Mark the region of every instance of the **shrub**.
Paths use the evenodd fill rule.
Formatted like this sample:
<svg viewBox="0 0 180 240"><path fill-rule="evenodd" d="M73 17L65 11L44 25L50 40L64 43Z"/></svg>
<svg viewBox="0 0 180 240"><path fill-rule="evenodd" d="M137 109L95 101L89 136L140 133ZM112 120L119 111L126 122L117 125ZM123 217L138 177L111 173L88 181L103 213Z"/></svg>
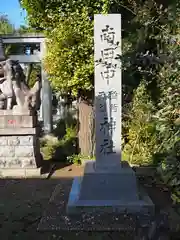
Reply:
<svg viewBox="0 0 180 240"><path fill-rule="evenodd" d="M139 86L134 92L134 96L133 100L132 107L129 111L129 120L127 124L128 125L127 142L124 146L123 151L123 159L129 161L130 164L136 164L143 165L152 164L152 156L156 151L157 145L156 124L153 118L153 114L155 109L146 90L146 86L143 81Z"/></svg>
<svg viewBox="0 0 180 240"><path fill-rule="evenodd" d="M169 186L170 189L172 193L172 197L173 201L177 203L177 202L180 203L180 174L179 176L180 168L180 142L178 138L177 141L174 145L174 147L171 151L167 153L165 158L164 159L160 164L158 168L158 172L159 172L162 179L167 186Z"/></svg>
<svg viewBox="0 0 180 240"><path fill-rule="evenodd" d="M40 139L41 148L41 152L43 156L44 160L55 160L66 161L68 156L70 156L76 153L77 146L76 145L76 128L72 126L67 126L69 125L65 124L66 127L64 128L62 132L64 131L64 136L60 136L62 137L60 138L54 134L45 136ZM61 123L60 126L62 126ZM56 131L55 131L56 133L58 132ZM58 126L59 128L59 123Z"/></svg>
<svg viewBox="0 0 180 240"><path fill-rule="evenodd" d="M74 154L72 155L68 157L67 156L67 161L70 163L80 165L84 163L84 161L89 160L95 160L95 157L85 156L84 156L80 154Z"/></svg>
<svg viewBox="0 0 180 240"><path fill-rule="evenodd" d="M42 155L44 160L52 160L54 157L55 153L57 149L60 145L60 143L57 137L56 137L52 135L47 135L43 137L40 140L40 146Z"/></svg>

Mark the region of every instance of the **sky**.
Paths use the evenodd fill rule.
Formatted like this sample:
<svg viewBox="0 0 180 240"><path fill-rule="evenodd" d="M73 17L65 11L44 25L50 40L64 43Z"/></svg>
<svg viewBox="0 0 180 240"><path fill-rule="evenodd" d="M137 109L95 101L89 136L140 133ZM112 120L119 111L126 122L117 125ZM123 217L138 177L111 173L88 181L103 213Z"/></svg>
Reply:
<svg viewBox="0 0 180 240"><path fill-rule="evenodd" d="M25 19L26 15L25 11L21 9L19 4L19 0L0 0L0 14L4 14L8 16L8 18L13 25L17 28L21 25L26 25L26 23Z"/></svg>

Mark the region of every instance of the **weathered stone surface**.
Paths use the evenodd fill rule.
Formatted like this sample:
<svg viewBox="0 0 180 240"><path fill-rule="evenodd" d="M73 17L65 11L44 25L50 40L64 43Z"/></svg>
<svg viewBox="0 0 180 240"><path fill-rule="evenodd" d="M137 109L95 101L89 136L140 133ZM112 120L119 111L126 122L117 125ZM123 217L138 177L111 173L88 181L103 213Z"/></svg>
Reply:
<svg viewBox="0 0 180 240"><path fill-rule="evenodd" d="M33 135L37 134L37 128L11 128L1 129L0 127L0 136L11 135Z"/></svg>
<svg viewBox="0 0 180 240"><path fill-rule="evenodd" d="M0 161L0 168L9 168L14 167L12 168L20 167L21 165L21 161L18 159L14 157L8 157L10 158L6 157L4 157L2 158L1 156Z"/></svg>
<svg viewBox="0 0 180 240"><path fill-rule="evenodd" d="M1 138L0 136L0 146L4 146L8 145L7 142L7 137L6 136L2 136Z"/></svg>
<svg viewBox="0 0 180 240"><path fill-rule="evenodd" d="M23 146L33 146L35 145L36 137L32 135L30 136L8 136L4 137L7 139L5 139L8 145Z"/></svg>
<svg viewBox="0 0 180 240"><path fill-rule="evenodd" d="M19 109L13 108L15 109L9 110L0 110L0 115L18 115L29 116L34 115L34 112L30 110L26 110L26 111L22 109L21 110Z"/></svg>
<svg viewBox="0 0 180 240"><path fill-rule="evenodd" d="M1 169L0 170L0 176L1 178L12 177L17 178L21 177L25 177L26 175L25 169L20 168L18 169L7 169L3 168Z"/></svg>
<svg viewBox="0 0 180 240"><path fill-rule="evenodd" d="M41 169L39 168L28 169L22 168L2 168L4 169L0 169L0 178L5 178L9 177L18 178L29 178L33 177L32 178L36 177L40 178L38 177L46 178L47 176L47 174L45 174L41 175Z"/></svg>
<svg viewBox="0 0 180 240"><path fill-rule="evenodd" d="M37 125L37 117L34 111L30 111L27 109L23 109L18 106L13 108L13 110L0 110L0 177L23 177L40 176L41 159L39 141L38 137L39 133L39 129Z"/></svg>
<svg viewBox="0 0 180 240"><path fill-rule="evenodd" d="M6 136L7 141L7 145L12 146L16 146L20 145L20 137L16 136Z"/></svg>
<svg viewBox="0 0 180 240"><path fill-rule="evenodd" d="M1 142L0 149L0 176L1 178L8 177L36 177L41 175L40 169L41 165L39 155L40 151L38 143L38 140L35 135L30 135L28 136L4 136L0 137Z"/></svg>
<svg viewBox="0 0 180 240"><path fill-rule="evenodd" d="M0 157L14 157L15 155L15 147L13 146L2 146L4 147L0 147Z"/></svg>
<svg viewBox="0 0 180 240"><path fill-rule="evenodd" d="M13 146L35 146L36 144L36 136L30 135L28 136L4 136L0 137L0 147L3 146L8 146L6 145Z"/></svg>
<svg viewBox="0 0 180 240"><path fill-rule="evenodd" d="M0 168L36 168L36 163L35 158L23 157L24 158L20 157L0 157Z"/></svg>
<svg viewBox="0 0 180 240"><path fill-rule="evenodd" d="M20 145L23 146L35 146L36 142L36 136L23 136L19 137L20 139Z"/></svg>
<svg viewBox="0 0 180 240"><path fill-rule="evenodd" d="M31 128L36 126L36 116L30 116L14 115L0 115L0 128L17 128L15 127L24 128Z"/></svg>
<svg viewBox="0 0 180 240"><path fill-rule="evenodd" d="M23 168L36 168L36 165L35 158L23 158L21 162L22 163L21 166Z"/></svg>
<svg viewBox="0 0 180 240"><path fill-rule="evenodd" d="M33 157L34 155L34 147L30 146L16 146L15 149L15 156L18 157Z"/></svg>
<svg viewBox="0 0 180 240"><path fill-rule="evenodd" d="M18 146L12 145L10 146L0 146L0 157L34 157L35 155L35 147L31 146L24 146L16 145Z"/></svg>
<svg viewBox="0 0 180 240"><path fill-rule="evenodd" d="M6 158L4 157L0 157L0 168L4 168L6 165Z"/></svg>
<svg viewBox="0 0 180 240"><path fill-rule="evenodd" d="M47 174L41 175L41 169L39 168L33 168L35 169L30 168L26 168L25 171L25 177L28 177L26 178L31 177L38 177L36 176L40 177L38 176L45 177L49 174Z"/></svg>

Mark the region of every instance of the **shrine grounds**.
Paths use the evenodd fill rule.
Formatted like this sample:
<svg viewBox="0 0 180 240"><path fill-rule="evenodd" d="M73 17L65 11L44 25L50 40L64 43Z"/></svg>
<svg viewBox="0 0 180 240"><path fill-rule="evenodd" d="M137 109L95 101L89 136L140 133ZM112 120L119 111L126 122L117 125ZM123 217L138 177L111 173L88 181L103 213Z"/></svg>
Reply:
<svg viewBox="0 0 180 240"><path fill-rule="evenodd" d="M53 239L66 239L71 240L82 239L93 239L98 240L115 239L132 239L132 236L128 236L128 233L125 234L116 232L65 232L38 232L37 227L44 211L48 207L48 202L57 184L61 184L64 194L62 194L62 201L67 201L66 197L71 187L73 177L82 174L82 167L73 165L58 170L53 173L52 176L46 179L0 179L0 188L1 192L0 203L0 239L5 240L25 240L23 239L29 240L35 238L40 240ZM171 226L169 230L165 230L164 234L161 233L161 238L151 238L154 239L179 239L180 234L179 231L180 217L178 214L178 209L175 210L171 200L169 190L159 182L160 183L155 182L154 174L154 170L145 170L137 170L137 174L141 182L145 187L149 195L153 200L156 206L156 208L168 215L169 222ZM140 239L137 235L134 239Z"/></svg>

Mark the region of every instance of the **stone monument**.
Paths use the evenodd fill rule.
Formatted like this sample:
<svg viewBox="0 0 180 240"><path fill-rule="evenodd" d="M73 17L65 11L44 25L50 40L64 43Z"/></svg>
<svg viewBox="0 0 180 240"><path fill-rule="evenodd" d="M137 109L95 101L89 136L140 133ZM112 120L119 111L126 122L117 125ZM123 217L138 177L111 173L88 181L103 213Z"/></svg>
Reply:
<svg viewBox="0 0 180 240"><path fill-rule="evenodd" d="M121 159L121 87L121 63L120 59L121 55L121 14L110 14L108 15L95 15L94 35L95 55L95 112L96 134L96 161L90 161L86 163L83 177L76 177L73 182L67 207L67 212L69 215L74 214L80 214L83 212L91 212L95 211L106 212L126 212L133 213L154 211L154 206L149 197L142 194L136 181L136 177L134 171L126 164L122 164Z"/></svg>
<svg viewBox="0 0 180 240"><path fill-rule="evenodd" d="M32 89L29 88L25 81L25 76L21 67L17 61L6 60L3 51L2 44L0 43L0 106L0 177L23 177L36 175L40 173L38 168L41 164L40 149L38 137L38 130L36 110L38 104L36 100L41 87L40 81L37 81Z"/></svg>

